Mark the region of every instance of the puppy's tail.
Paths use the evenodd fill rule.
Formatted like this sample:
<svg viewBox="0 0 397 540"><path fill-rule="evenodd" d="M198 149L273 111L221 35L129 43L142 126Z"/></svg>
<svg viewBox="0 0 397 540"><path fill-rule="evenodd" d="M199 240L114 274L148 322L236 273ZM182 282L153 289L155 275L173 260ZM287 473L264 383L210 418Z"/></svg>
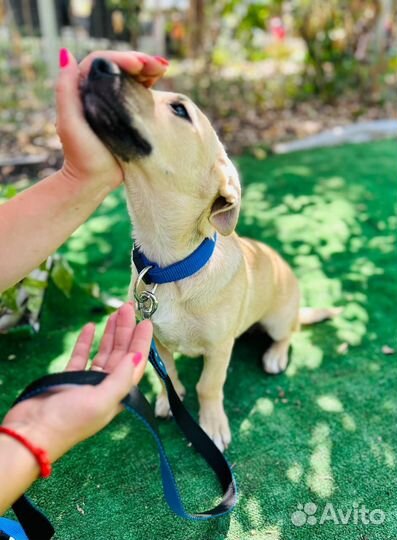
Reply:
<svg viewBox="0 0 397 540"><path fill-rule="evenodd" d="M299 311L299 323L302 325L310 325L316 323L333 318L339 315L343 311L342 308L318 308L302 307Z"/></svg>

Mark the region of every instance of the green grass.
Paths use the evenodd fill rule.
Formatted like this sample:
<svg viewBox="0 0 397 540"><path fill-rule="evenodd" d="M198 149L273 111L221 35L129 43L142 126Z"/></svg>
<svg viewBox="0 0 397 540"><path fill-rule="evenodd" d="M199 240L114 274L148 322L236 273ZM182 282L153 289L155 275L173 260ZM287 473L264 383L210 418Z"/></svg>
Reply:
<svg viewBox="0 0 397 540"><path fill-rule="evenodd" d="M396 473L396 357L382 355L381 348L386 344L396 348L396 279L395 264L397 143L393 140L367 144L324 149L270 158L262 162L246 156L237 160L245 185L239 232L264 241L278 249L294 267L300 279L306 305L343 305L344 315L333 321L305 329L295 337L290 366L285 374L273 378L263 374L259 360L265 343L256 335L240 339L235 347L225 390L225 406L231 422L233 441L227 455L234 468L240 491L240 503L230 516L209 522L188 522L174 516L163 501L157 456L151 438L138 422L124 412L103 432L73 450L56 465L52 479L38 482L31 490L31 497L48 512L62 540L115 539L153 540L158 539L194 540L297 539L389 540L397 538ZM102 328L106 316L98 303L76 287L68 301L52 286L47 293L40 334L27 340L9 336L1 337L0 381L2 394L1 413L5 412L19 391L34 378L63 367L79 329L88 320L96 320ZM125 299L129 281L130 227L121 192L112 195L63 248L81 282L98 282L104 291ZM199 510L214 502L218 493L216 482L181 438L172 422L162 422L160 429L189 510ZM317 518L329 502L344 512L356 503L385 512L385 521L381 525L354 523L353 516L346 526L328 521L321 525L297 527L291 523L291 514L308 501L318 505ZM196 416L197 401L194 389L201 367L201 360L179 358L178 367L188 392L185 404ZM153 402L159 383L150 369L141 386ZM338 349L342 343L348 349L344 354Z"/></svg>

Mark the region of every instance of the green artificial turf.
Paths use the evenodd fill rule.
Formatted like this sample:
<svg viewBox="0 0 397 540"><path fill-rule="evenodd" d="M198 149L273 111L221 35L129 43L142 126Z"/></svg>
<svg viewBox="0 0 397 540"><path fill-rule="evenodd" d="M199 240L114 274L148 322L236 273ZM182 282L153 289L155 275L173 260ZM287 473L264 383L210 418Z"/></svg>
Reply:
<svg viewBox="0 0 397 540"><path fill-rule="evenodd" d="M269 243L282 253L300 277L305 304L316 306L339 305L345 307L342 317L307 329L296 335L287 373L274 377L263 374L260 362L265 340L256 334L240 339L235 347L225 388L225 406L231 422L233 441L226 455L234 468L240 491L239 505L230 516L207 522L188 522L176 517L163 501L158 458L153 441L139 422L124 412L103 432L73 450L56 465L51 479L37 482L29 494L47 513L56 526L59 540L117 539L152 540L163 539L190 540L300 539L387 540L397 539L396 474L396 357L382 354L382 346L396 347L396 272L395 263L397 144L394 140L290 154L259 161L247 156L237 160L243 178L244 192L239 232ZM2 414L27 383L43 374L59 370L64 365L80 328L87 320L95 320L102 329L106 317L100 304L76 286L69 300L51 285L47 292L40 333L32 338L1 336L0 383ZM103 291L125 299L129 281L130 227L121 191L111 195L93 217L73 235L63 250L74 269L80 283L98 283ZM215 503L219 487L204 465L181 438L172 421L161 422L160 430L188 509L195 511ZM294 526L291 515L309 501L318 505L317 522L328 502L338 511L356 510L345 526L328 519L322 524ZM176 363L187 389L186 405L197 416L196 384L202 365L201 359L180 358ZM357 517L357 505L363 504L370 510L381 509L385 515L384 524L365 524ZM153 403L159 384L150 368L141 386Z"/></svg>

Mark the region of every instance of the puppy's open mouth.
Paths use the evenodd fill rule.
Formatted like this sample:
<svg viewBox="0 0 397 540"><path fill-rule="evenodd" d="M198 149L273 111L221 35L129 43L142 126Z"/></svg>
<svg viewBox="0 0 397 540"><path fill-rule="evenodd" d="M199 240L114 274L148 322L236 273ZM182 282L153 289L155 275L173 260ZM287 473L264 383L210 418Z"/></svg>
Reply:
<svg viewBox="0 0 397 540"><path fill-rule="evenodd" d="M150 154L152 150L151 144L144 138L134 126L133 119L126 107L123 97L123 88L128 76L119 70L117 66L101 58L97 58L93 62L87 78L82 86L81 91L84 113L89 124L93 130L114 155L127 162Z"/></svg>

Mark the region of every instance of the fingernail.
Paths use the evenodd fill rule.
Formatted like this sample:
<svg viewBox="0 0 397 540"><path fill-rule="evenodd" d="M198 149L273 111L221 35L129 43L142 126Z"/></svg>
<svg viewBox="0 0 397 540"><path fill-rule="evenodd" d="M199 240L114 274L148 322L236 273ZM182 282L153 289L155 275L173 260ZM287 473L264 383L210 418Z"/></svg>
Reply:
<svg viewBox="0 0 397 540"><path fill-rule="evenodd" d="M67 49L65 48L61 48L59 52L59 62L60 68L63 68L67 66L69 62L69 53Z"/></svg>
<svg viewBox="0 0 397 540"><path fill-rule="evenodd" d="M166 66L170 65L169 64L169 61L166 59L160 56L154 56L155 59L160 63Z"/></svg>
<svg viewBox="0 0 397 540"><path fill-rule="evenodd" d="M139 365L139 364L142 360L143 357L141 352L139 352L135 354L132 360L133 363L135 367Z"/></svg>

